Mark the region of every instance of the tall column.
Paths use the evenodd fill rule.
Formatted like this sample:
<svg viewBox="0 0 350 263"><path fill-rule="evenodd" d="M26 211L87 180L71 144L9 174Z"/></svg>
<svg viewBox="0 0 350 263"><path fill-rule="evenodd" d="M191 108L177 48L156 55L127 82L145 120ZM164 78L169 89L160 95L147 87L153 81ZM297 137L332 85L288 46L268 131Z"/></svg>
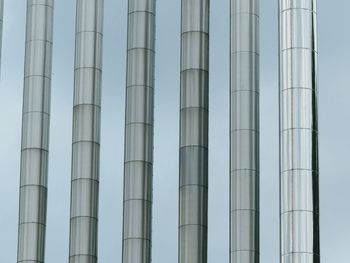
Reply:
<svg viewBox="0 0 350 263"><path fill-rule="evenodd" d="M103 0L77 0L76 5L77 12L76 17L75 75L74 86L73 129L72 160L71 204L70 225L70 242L69 263L90 263L97 262L98 238L98 208L99 184L100 140L101 91L102 60L103 22Z"/></svg>
<svg viewBox="0 0 350 263"><path fill-rule="evenodd" d="M50 99L51 81L52 57L53 17L53 0L27 0L27 7L26 31L25 54L24 81L22 128L21 157L20 180L20 197L18 247L17 262L25 263L44 262L47 198L48 157L49 143Z"/></svg>
<svg viewBox="0 0 350 263"><path fill-rule="evenodd" d="M123 248L122 263L151 263L152 190L153 170L153 143L154 103L154 74L155 52L155 34L156 0L129 0L128 11L128 33L127 56L126 104L125 131L124 179L124 191Z"/></svg>
<svg viewBox="0 0 350 263"><path fill-rule="evenodd" d="M180 106L180 151L179 180L179 263L207 263L207 240L208 208L208 142L209 74L209 0L182 0L181 39L181 83Z"/></svg>
<svg viewBox="0 0 350 263"><path fill-rule="evenodd" d="M319 217L319 196L318 177L319 173L318 156L318 127L317 104L317 46L316 23L316 0L279 0L280 55L280 217L281 263L315 263L320 262Z"/></svg>
<svg viewBox="0 0 350 263"><path fill-rule="evenodd" d="M230 263L259 263L259 0L231 0L231 43L230 52L231 56L230 97L230 189Z"/></svg>

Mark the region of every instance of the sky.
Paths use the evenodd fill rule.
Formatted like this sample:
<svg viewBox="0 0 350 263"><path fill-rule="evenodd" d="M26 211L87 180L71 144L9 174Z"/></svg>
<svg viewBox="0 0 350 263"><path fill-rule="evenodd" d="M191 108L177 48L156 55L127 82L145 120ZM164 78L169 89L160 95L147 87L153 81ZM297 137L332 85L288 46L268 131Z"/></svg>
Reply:
<svg viewBox="0 0 350 263"><path fill-rule="evenodd" d="M321 259L323 263L334 262L346 262L350 240L350 203L350 159L350 106L350 51L349 14L350 2L346 0L318 0L319 67L320 179ZM152 257L154 263L177 263L178 197L178 174L180 47L180 1L164 0L157 2L155 113L153 236ZM127 0L105 0L103 81L102 106L99 230L99 262L121 263L123 170L124 120ZM46 263L60 263L68 261L71 158L74 50L75 0L57 0L55 6L54 41L49 168L49 189L46 246ZM5 7L0 89L0 262L16 262L22 100L24 55L25 17L26 0L5 0ZM229 47L229 0L211 1L210 58L209 215L209 232L208 263L228 262L229 220ZM261 220L261 263L279 262L279 198L278 113L278 40L277 0L261 0L260 21L261 59L260 100L261 140L261 180L260 210Z"/></svg>

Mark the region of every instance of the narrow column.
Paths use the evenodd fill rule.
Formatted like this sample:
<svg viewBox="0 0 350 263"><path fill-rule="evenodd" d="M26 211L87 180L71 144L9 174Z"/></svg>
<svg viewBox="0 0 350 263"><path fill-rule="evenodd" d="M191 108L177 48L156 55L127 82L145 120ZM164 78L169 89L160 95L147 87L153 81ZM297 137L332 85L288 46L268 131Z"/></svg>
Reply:
<svg viewBox="0 0 350 263"><path fill-rule="evenodd" d="M181 39L181 78L180 111L180 154L179 179L179 263L207 263L207 239L208 207L208 140L209 62L209 0L182 0Z"/></svg>
<svg viewBox="0 0 350 263"><path fill-rule="evenodd" d="M128 28L127 61L126 100L125 134L124 177L124 201L123 205L124 209L123 230L123 252L122 259L123 263L151 263L152 192L153 164L153 148L154 80L155 40L155 30L156 0L129 0L128 11Z"/></svg>
<svg viewBox="0 0 350 263"><path fill-rule="evenodd" d="M230 52L231 56L230 97L230 184L230 263L259 263L259 0L231 0L231 43Z"/></svg>
<svg viewBox="0 0 350 263"><path fill-rule="evenodd" d="M319 198L318 177L319 173L318 156L318 127L317 104L317 52L316 19L316 0L294 0L279 0L280 49L280 209L281 263L315 263L320 262L319 217Z"/></svg>
<svg viewBox="0 0 350 263"><path fill-rule="evenodd" d="M74 91L73 124L72 165L71 200L70 231L70 242L69 263L90 263L97 262L98 219L99 175L100 143L101 87L102 64L103 16L103 0L77 0L76 5L77 12L76 17L75 72Z"/></svg>
<svg viewBox="0 0 350 263"><path fill-rule="evenodd" d="M47 198L48 157L49 141L50 99L52 62L53 13L54 0L27 0L27 7L26 31L25 54L24 81L22 128L20 185L19 232L17 262L39 263L44 262Z"/></svg>

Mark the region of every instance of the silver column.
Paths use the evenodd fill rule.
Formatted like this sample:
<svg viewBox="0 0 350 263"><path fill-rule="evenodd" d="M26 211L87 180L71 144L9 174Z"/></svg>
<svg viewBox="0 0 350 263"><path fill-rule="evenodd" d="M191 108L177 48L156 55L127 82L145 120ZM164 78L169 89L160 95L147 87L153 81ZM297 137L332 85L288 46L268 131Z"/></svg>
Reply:
<svg viewBox="0 0 350 263"><path fill-rule="evenodd" d="M124 178L124 190L123 247L123 252L122 259L123 263L147 263L151 262L151 235L152 201L153 154L154 77L155 43L155 26L156 4L156 0L129 0L128 11L128 28L127 61L126 100L125 133Z"/></svg>
<svg viewBox="0 0 350 263"><path fill-rule="evenodd" d="M102 61L103 0L77 0L76 5L76 36L75 59L74 101L73 114L73 130L72 163L71 202L70 229L70 242L69 263L88 263L97 262L98 220L99 173L100 143L101 87Z"/></svg>
<svg viewBox="0 0 350 263"><path fill-rule="evenodd" d="M318 176L319 171L318 158L318 127L317 104L317 52L316 19L316 0L279 0L280 55L280 185L281 263L315 263L320 262L319 217L319 199Z"/></svg>
<svg viewBox="0 0 350 263"><path fill-rule="evenodd" d="M182 0L181 43L181 78L180 111L180 150L179 183L179 263L203 263L207 262L207 234L208 212L208 136L209 66L209 0Z"/></svg>
<svg viewBox="0 0 350 263"><path fill-rule="evenodd" d="M231 88L230 99L230 160L230 263L259 263L259 0L231 0L231 45L230 49L231 59L231 69L230 84Z"/></svg>
<svg viewBox="0 0 350 263"><path fill-rule="evenodd" d="M25 52L24 85L22 128L20 186L19 232L17 262L44 262L45 238L47 202L48 151L49 147L50 96L51 84L52 56L53 18L53 0L27 0L27 7L26 34Z"/></svg>

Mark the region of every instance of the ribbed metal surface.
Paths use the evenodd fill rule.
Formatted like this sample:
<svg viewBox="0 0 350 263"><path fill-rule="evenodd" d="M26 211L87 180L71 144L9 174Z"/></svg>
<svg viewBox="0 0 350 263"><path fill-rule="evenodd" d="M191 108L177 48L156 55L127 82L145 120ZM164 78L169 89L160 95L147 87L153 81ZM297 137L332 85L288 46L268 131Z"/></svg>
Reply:
<svg viewBox="0 0 350 263"><path fill-rule="evenodd" d="M209 9L210 5L209 0L182 0L181 39L181 83L180 106L180 150L179 187L179 263L203 263L207 262L207 235L208 213L208 112L209 104L208 100L209 86Z"/></svg>
<svg viewBox="0 0 350 263"><path fill-rule="evenodd" d="M230 263L259 263L259 0L231 0L231 43L230 47L231 61L231 70L230 83L231 87L230 100L230 160Z"/></svg>
<svg viewBox="0 0 350 263"><path fill-rule="evenodd" d="M153 166L153 141L154 97L154 71L155 49L155 34L156 0L129 0L128 11L128 33L127 56L126 104L125 129L124 182L124 196L123 243L123 252L122 259L123 263L151 263L152 188Z"/></svg>
<svg viewBox="0 0 350 263"><path fill-rule="evenodd" d="M2 43L3 29L4 13L4 0L0 0L0 65L1 65L2 49Z"/></svg>
<svg viewBox="0 0 350 263"><path fill-rule="evenodd" d="M69 263L90 263L97 262L98 218L99 179L100 145L100 131L101 97L102 56L103 24L103 0L77 0L76 5L76 37L75 60L74 100L73 115L73 130L72 163L71 202L70 229L70 244Z"/></svg>
<svg viewBox="0 0 350 263"><path fill-rule="evenodd" d="M280 175L281 239L281 263L315 263L320 262L319 216L319 199L318 176L319 171L318 158L318 127L317 104L317 50L316 19L316 1L308 0L280 0L279 4L280 44L280 167L281 171Z"/></svg>
<svg viewBox="0 0 350 263"><path fill-rule="evenodd" d="M24 83L22 129L21 156L20 195L19 224L19 232L17 262L26 262L31 263L44 261L47 197L48 160L49 140L50 100L51 81L52 55L53 17L53 0L27 0L27 7L26 33L25 54Z"/></svg>

